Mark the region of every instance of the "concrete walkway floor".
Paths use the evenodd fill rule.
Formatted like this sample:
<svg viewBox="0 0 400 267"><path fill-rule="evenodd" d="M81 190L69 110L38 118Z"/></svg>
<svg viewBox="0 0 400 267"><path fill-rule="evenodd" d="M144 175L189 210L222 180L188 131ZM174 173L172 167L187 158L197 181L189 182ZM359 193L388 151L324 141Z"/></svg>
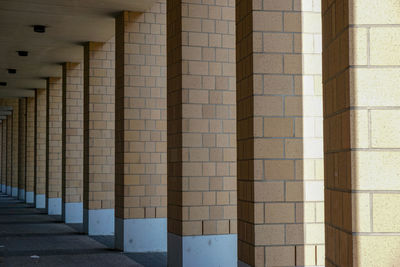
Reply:
<svg viewBox="0 0 400 267"><path fill-rule="evenodd" d="M44 266L48 267L71 266L93 266L97 267L106 266L134 266L157 267L165 267L167 259L166 253L123 253L113 249L113 236L106 236L93 238L86 235L81 232L81 225L67 225L62 222L60 216L50 216L45 213L45 210L36 209L25 203L0 193L0 266L8 266L12 267L21 266Z"/></svg>

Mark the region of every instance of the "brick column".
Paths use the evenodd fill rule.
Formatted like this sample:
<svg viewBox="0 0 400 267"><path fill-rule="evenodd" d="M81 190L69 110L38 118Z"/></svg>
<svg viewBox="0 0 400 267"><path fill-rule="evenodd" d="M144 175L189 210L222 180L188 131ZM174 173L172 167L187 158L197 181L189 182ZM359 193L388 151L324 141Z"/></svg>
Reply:
<svg viewBox="0 0 400 267"><path fill-rule="evenodd" d="M2 122L2 149L1 154L2 152L1 165L2 169L1 170L1 191L4 193L8 192L7 191L6 187L7 181L7 151L8 147L7 136L7 130L8 120L6 119L5 118ZM8 117L6 116L5 116L6 118Z"/></svg>
<svg viewBox="0 0 400 267"><path fill-rule="evenodd" d="M236 266L237 260L236 152L236 114L235 101L236 97L235 56L235 10L233 1L203 1L211 4L196 4L202 1L176 0L168 0L167 11L167 63L168 67L167 82L168 136L168 265L173 266Z"/></svg>
<svg viewBox="0 0 400 267"><path fill-rule="evenodd" d="M48 214L53 215L62 215L62 192L61 188L62 180L62 114L63 110L62 99L62 78L48 78L47 93L47 112L48 116L47 127L48 134L47 147L47 191L46 193L47 201Z"/></svg>
<svg viewBox="0 0 400 267"><path fill-rule="evenodd" d="M30 97L26 99L26 190L26 203L35 203L35 171L36 167L35 162L35 150L34 152L35 146L35 97ZM22 116L22 114L19 115Z"/></svg>
<svg viewBox="0 0 400 267"><path fill-rule="evenodd" d="M399 1L334 1L323 1L323 50L324 118L325 176L326 250L326 266L398 266L400 262L398 251L400 244L400 213L398 207L400 203L400 150L400 142L398 136L400 128L400 68L400 51L398 45L400 41Z"/></svg>
<svg viewBox="0 0 400 267"><path fill-rule="evenodd" d="M63 63L63 105L65 105L63 116L64 151L63 164L64 169L63 174L63 186L62 190L63 196L63 216L66 223L83 223L83 66L79 63Z"/></svg>
<svg viewBox="0 0 400 267"><path fill-rule="evenodd" d="M36 104L35 120L36 124L35 129L35 153L36 179L35 184L36 208L46 208L46 173L47 151L46 147L47 141L47 129L46 125L47 115L47 110L46 89L37 89L35 95L35 106Z"/></svg>
<svg viewBox="0 0 400 267"><path fill-rule="evenodd" d="M19 149L18 147L19 153L19 161L20 165L19 166L18 189L18 198L21 200L26 200L26 166L25 162L26 156L26 140L27 136L26 127L26 114L27 102L26 98L20 98L19 101L19 121L18 125L19 129Z"/></svg>
<svg viewBox="0 0 400 267"><path fill-rule="evenodd" d="M13 107L12 120L12 143L13 141L12 148L12 172L11 185L10 183L11 189L11 195L14 197L18 197L18 189L19 167L19 158L18 154L19 147L18 142L19 144L19 100L20 99L16 98L12 100L11 101L11 106Z"/></svg>
<svg viewBox="0 0 400 267"><path fill-rule="evenodd" d="M238 162L238 233L239 239L238 250L241 266L311 266L324 265L323 160L322 127L321 38L321 13L318 1L307 0L299 1L256 1L236 0L237 54Z"/></svg>
<svg viewBox="0 0 400 267"><path fill-rule="evenodd" d="M1 119L0 126L0 148L1 146L0 153L0 190L3 194L4 193L3 188L4 190L4 182L3 177L4 179L3 171L4 167L3 162L4 153L3 152L5 148L4 145L3 137L4 137L3 131L5 123L5 119Z"/></svg>
<svg viewBox="0 0 400 267"><path fill-rule="evenodd" d="M113 39L105 43L96 43L90 42L85 45L84 60L84 179L83 205L84 211L83 219L85 232L91 235L112 235L114 232L114 209L115 159L114 155L115 151L115 143L114 139L115 131L115 44Z"/></svg>
<svg viewBox="0 0 400 267"><path fill-rule="evenodd" d="M11 191L12 173L12 155L13 141L12 137L13 131L13 115L8 115L7 118L7 167L6 187L6 191L8 195L11 195L12 189Z"/></svg>
<svg viewBox="0 0 400 267"><path fill-rule="evenodd" d="M143 13L124 12L119 15L116 21L116 193L116 223L115 227L116 243L116 248L126 251L133 252L167 251L167 155L166 82L166 0L154 4L152 8Z"/></svg>

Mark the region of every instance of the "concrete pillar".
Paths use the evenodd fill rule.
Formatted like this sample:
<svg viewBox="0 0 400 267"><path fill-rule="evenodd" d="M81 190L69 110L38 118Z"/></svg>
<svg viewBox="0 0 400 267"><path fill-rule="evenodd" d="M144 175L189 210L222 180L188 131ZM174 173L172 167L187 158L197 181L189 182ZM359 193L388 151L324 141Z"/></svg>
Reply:
<svg viewBox="0 0 400 267"><path fill-rule="evenodd" d="M83 219L85 232L91 235L114 235L114 209L115 159L114 155L115 151L115 143L114 139L115 133L115 49L114 38L105 43L98 43L90 42L85 45L84 58L84 179L83 205L84 211Z"/></svg>
<svg viewBox="0 0 400 267"><path fill-rule="evenodd" d="M19 99L16 98L11 100L11 106L13 107L12 120L13 120L12 125L13 125L12 132L12 140L13 144L12 149L12 169L11 190L11 195L14 197L18 197L18 187L19 165L19 157L18 153L19 147L18 142L19 144Z"/></svg>
<svg viewBox="0 0 400 267"><path fill-rule="evenodd" d="M35 118L36 123L35 130L35 162L36 170L35 191L36 201L35 199L36 208L46 208L46 182L47 150L47 126L46 128L47 120L47 96L46 89L37 89L35 93L35 103L36 107Z"/></svg>
<svg viewBox="0 0 400 267"><path fill-rule="evenodd" d="M63 152L63 182L62 186L63 202L63 217L66 223L83 223L83 66L79 63L63 63L63 105L65 105L63 116L63 140L64 145Z"/></svg>
<svg viewBox="0 0 400 267"><path fill-rule="evenodd" d="M48 214L51 215L62 215L62 191L61 189L62 177L62 119L63 106L62 104L62 78L48 78L47 93L47 115L48 113L47 129L48 133L47 148L47 192L46 191Z"/></svg>
<svg viewBox="0 0 400 267"><path fill-rule="evenodd" d="M238 119L237 123L238 145L238 216L239 256L240 266L324 266L324 206L322 117L321 46L321 10L318 1L309 0L297 1L254 1L236 0L236 38L238 46L236 50L238 95L237 99Z"/></svg>
<svg viewBox="0 0 400 267"><path fill-rule="evenodd" d="M1 127L2 135L2 139L1 160L1 189L2 193L6 193L6 187L7 167L7 119L6 119L2 121L2 129Z"/></svg>
<svg viewBox="0 0 400 267"><path fill-rule="evenodd" d="M116 19L116 147L116 220L115 224L116 248L129 252L154 252L167 251L167 150L166 85L166 0L155 2L152 8L143 13L123 12Z"/></svg>
<svg viewBox="0 0 400 267"><path fill-rule="evenodd" d="M26 143L27 133L26 128L27 124L26 117L27 99L22 97L19 101L19 121L18 125L19 129L19 141L18 146L19 156L19 160L18 195L18 199L25 200L26 196L25 197L26 179L26 166L25 162L26 156L26 148L27 150Z"/></svg>
<svg viewBox="0 0 400 267"><path fill-rule="evenodd" d="M35 97L30 97L26 99L26 190L26 203L35 203L35 171L36 167L35 162L35 150L34 152L35 146Z"/></svg>
<svg viewBox="0 0 400 267"><path fill-rule="evenodd" d="M12 191L11 187L12 179L12 157L13 141L12 137L13 131L13 115L8 115L7 118L7 141L6 139L7 145L7 162L6 169L7 167L6 173L7 171L6 182L6 193L11 196Z"/></svg>
<svg viewBox="0 0 400 267"><path fill-rule="evenodd" d="M168 266L237 266L237 207L236 184L236 88L235 61L235 14L234 1L207 1L167 0L167 67L168 151Z"/></svg>
<svg viewBox="0 0 400 267"><path fill-rule="evenodd" d="M400 203L400 165L399 118L400 98L400 50L398 45L400 41L399 17L400 7L398 1L343 1L336 0L323 2L322 10L323 16L323 52L324 116L325 179L326 243L326 266L398 266L400 262L398 255L400 244L400 215L398 207Z"/></svg>

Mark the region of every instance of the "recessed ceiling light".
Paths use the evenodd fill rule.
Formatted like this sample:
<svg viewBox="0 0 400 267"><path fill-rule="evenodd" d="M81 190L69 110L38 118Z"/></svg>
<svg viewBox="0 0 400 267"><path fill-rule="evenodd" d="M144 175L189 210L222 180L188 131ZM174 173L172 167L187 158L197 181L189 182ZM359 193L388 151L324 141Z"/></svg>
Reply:
<svg viewBox="0 0 400 267"><path fill-rule="evenodd" d="M46 29L46 26L42 25L33 25L34 31L34 32L39 33L45 33Z"/></svg>
<svg viewBox="0 0 400 267"><path fill-rule="evenodd" d="M5 82L0 82L0 86L7 86L7 83Z"/></svg>
<svg viewBox="0 0 400 267"><path fill-rule="evenodd" d="M16 69L8 69L8 73L11 74L16 74Z"/></svg>
<svg viewBox="0 0 400 267"><path fill-rule="evenodd" d="M24 57L28 56L28 52L26 51L17 51L18 55L22 57Z"/></svg>

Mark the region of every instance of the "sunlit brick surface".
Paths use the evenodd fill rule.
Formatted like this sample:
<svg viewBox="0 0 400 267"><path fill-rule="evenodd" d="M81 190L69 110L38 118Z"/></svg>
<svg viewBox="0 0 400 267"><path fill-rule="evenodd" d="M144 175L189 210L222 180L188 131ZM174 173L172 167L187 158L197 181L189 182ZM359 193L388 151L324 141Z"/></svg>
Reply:
<svg viewBox="0 0 400 267"><path fill-rule="evenodd" d="M26 142L27 135L26 128L27 124L26 123L26 116L27 100L28 99L24 98L23 99L19 99L19 115L20 113L18 125L19 129L19 147L18 151L20 167L19 165L18 189L26 189L26 166L27 168L26 161L26 153L27 149ZM32 193L33 189L33 187L32 186L31 191ZM18 197L21 198L21 196Z"/></svg>
<svg viewBox="0 0 400 267"><path fill-rule="evenodd" d="M47 132L46 123L47 106L46 95L46 89L37 89L35 94L36 108L36 135L35 133L36 143L35 154L36 160L35 164L36 166L36 194L41 195L46 194L46 153Z"/></svg>
<svg viewBox="0 0 400 267"><path fill-rule="evenodd" d="M24 179L26 174L26 185L25 192L34 192L35 188L35 151L34 153L35 145L35 97L26 98L26 142L24 142L26 151L26 155L26 159L21 159L21 164L26 161L26 172L27 173L23 174ZM21 117L25 115L20 113ZM20 133L21 137L25 135ZM25 153L21 151L24 155L25 157Z"/></svg>

